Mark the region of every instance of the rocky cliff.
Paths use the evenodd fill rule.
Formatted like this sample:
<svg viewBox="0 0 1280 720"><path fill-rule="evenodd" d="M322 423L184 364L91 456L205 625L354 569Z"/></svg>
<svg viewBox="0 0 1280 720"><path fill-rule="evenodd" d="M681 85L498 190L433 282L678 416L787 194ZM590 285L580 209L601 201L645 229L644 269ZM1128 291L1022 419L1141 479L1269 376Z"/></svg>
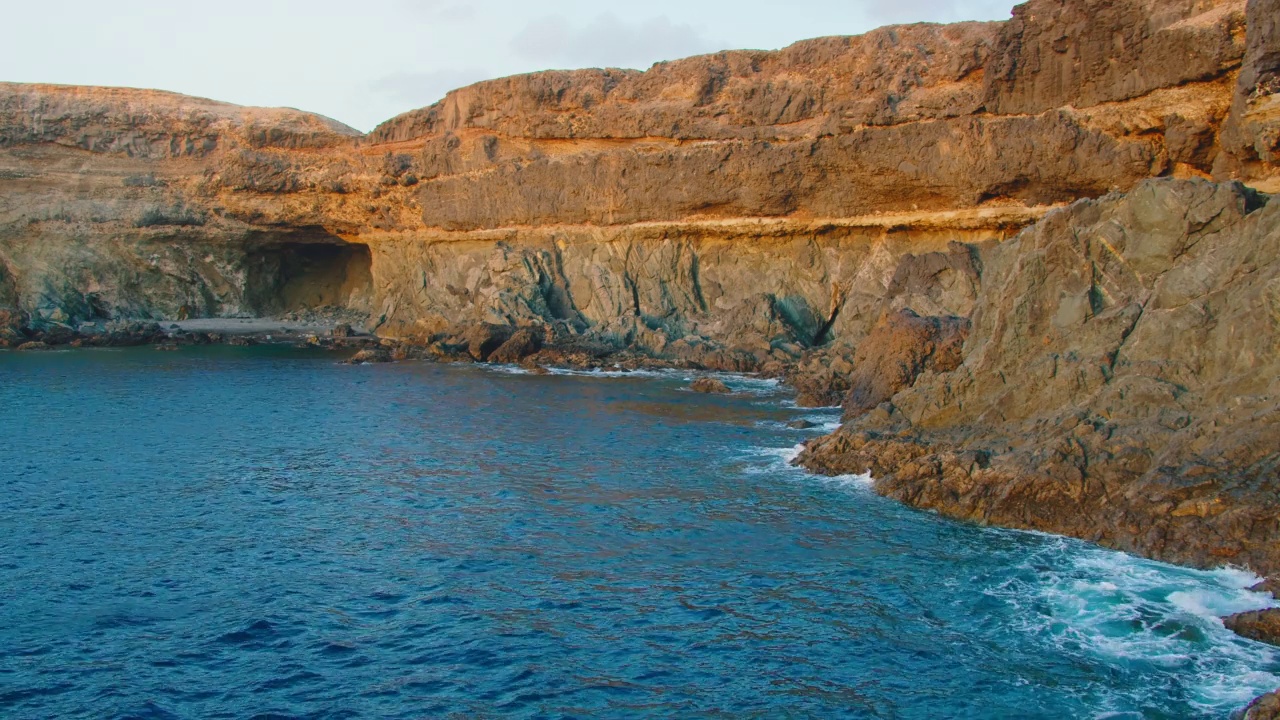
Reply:
<svg viewBox="0 0 1280 720"><path fill-rule="evenodd" d="M1009 22L889 27L862 36L809 40L778 52L730 52L661 64L645 72L602 70L540 73L484 83L452 93L440 104L396 118L364 137L332 121L296 111L251 109L150 91L0 84L0 298L32 327L123 317L261 315L335 304L364 311L383 336L426 338L448 327L484 322L511 325L552 323L659 354L680 341L745 352L758 362L790 361L814 346L836 345L846 357L889 305L926 315L970 313L975 288L966 271L940 267L937 281L888 297L903 259L1006 238L1056 205L1131 187L1144 178L1167 175L1240 178L1265 189L1275 185L1274 23L1269 0L1096 1L1037 0L1018 7Z"/></svg>
<svg viewBox="0 0 1280 720"><path fill-rule="evenodd" d="M841 432L810 444L799 461L825 473L873 473L880 492L918 506L981 522L1064 533L1171 561L1211 566L1229 563L1280 574L1280 421L1280 365L1280 205L1240 185L1153 179L1129 192L1078 202L981 254L982 279L961 361L940 369L921 368L870 412L854 412ZM895 378L901 364L891 357L864 364L863 374Z"/></svg>

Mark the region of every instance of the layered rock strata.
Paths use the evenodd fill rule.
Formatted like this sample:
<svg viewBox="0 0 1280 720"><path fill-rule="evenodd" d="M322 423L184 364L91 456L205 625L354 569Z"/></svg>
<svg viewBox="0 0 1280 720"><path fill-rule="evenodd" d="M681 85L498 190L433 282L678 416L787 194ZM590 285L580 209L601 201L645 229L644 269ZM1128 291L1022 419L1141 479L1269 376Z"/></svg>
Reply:
<svg viewBox="0 0 1280 720"><path fill-rule="evenodd" d="M422 341L470 324L554 325L657 356L682 356L682 343L743 352L761 363L786 362L825 346L847 361L889 304L925 315L968 315L973 291L962 267L917 284L919 293L888 298L899 264L913 257L1008 237L1058 204L1126 188L1159 175L1239 177L1264 188L1275 182L1272 1L1037 0L1017 7L1010 22L888 27L859 37L810 40L777 52L737 51L660 64L648 71L596 70L542 73L488 82L451 93L442 103L391 120L366 137L327 119L295 111L249 109L158 92L0 84L0 302L30 328L108 319L268 315L328 305L367 311L378 334Z"/></svg>

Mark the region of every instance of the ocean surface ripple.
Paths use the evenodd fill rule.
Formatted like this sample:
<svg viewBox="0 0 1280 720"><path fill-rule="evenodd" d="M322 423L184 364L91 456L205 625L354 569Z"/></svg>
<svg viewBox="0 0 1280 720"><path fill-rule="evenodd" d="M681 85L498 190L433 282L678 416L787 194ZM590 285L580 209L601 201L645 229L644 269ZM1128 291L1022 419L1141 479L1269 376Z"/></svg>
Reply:
<svg viewBox="0 0 1280 720"><path fill-rule="evenodd" d="M1280 687L1280 653L1227 632L1215 616L1268 605L1241 570L1201 572L1154 563L1053 536L969 527L875 497L863 478L816 479L786 465L796 444L822 430L788 430L787 421L805 417L831 428L839 412L796 410L776 384L729 377L735 396L711 397L688 392L682 373L532 375L417 364L347 367L327 355L268 349L217 348L176 352L94 351L0 355L0 714L7 718L425 718L429 717L1224 718L1256 695Z"/></svg>

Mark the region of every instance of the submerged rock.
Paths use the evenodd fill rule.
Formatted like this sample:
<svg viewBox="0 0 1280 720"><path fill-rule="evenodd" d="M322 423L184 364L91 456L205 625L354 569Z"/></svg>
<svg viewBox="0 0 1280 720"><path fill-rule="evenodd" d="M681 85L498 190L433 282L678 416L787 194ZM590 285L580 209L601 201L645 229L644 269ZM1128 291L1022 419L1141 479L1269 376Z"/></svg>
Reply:
<svg viewBox="0 0 1280 720"><path fill-rule="evenodd" d="M723 382L715 378L699 378L692 382L689 389L695 392L707 394L728 394L733 391Z"/></svg>
<svg viewBox="0 0 1280 720"><path fill-rule="evenodd" d="M391 363L394 359L392 350L384 347L378 347L361 350L344 362L351 365L370 364Z"/></svg>

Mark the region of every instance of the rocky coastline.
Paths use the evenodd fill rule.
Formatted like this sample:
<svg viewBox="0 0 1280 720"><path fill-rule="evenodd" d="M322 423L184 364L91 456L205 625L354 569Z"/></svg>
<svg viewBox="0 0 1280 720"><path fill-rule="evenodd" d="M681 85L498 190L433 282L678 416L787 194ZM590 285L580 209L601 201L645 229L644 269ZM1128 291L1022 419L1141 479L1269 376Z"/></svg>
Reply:
<svg viewBox="0 0 1280 720"><path fill-rule="evenodd" d="M342 351L353 364L410 360L512 364L529 368L671 368L752 373L786 380L802 406L845 408L844 427L809 443L796 462L819 474L872 474L879 494L965 521L1054 532L1171 562L1204 567L1236 565L1280 579L1280 200L1280 0L1030 0L1006 22L887 27L859 37L815 39L775 52L727 52L634 70L546 72L477 84L363 134L328 119L294 110L247 108L155 91L0 83L0 348L26 352L65 347L283 344ZM1276 644L1276 612L1227 620L1250 637ZM1248 718L1278 717L1280 700L1270 695L1250 708Z"/></svg>

